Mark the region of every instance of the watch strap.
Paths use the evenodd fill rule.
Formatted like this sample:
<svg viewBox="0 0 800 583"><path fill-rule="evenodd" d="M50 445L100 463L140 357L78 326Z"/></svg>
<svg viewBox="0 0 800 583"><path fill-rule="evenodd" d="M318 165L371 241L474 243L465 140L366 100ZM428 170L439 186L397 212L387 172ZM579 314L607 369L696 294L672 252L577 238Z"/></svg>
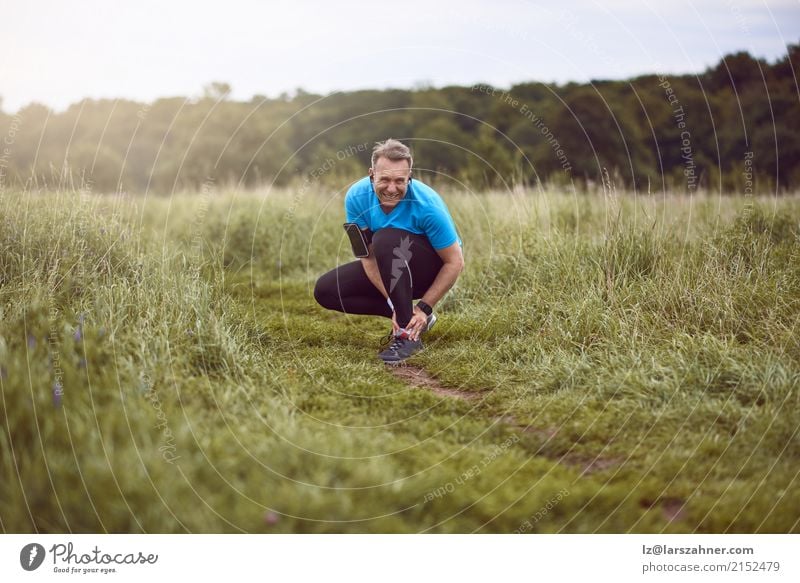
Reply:
<svg viewBox="0 0 800 583"><path fill-rule="evenodd" d="M421 300L415 305L428 316L430 316L432 312L433 311L431 306Z"/></svg>

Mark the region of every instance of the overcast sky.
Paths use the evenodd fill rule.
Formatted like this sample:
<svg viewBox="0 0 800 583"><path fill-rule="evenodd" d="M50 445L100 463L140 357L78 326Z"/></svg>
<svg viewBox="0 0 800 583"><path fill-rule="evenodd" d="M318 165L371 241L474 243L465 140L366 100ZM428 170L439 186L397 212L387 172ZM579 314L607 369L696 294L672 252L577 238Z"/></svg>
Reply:
<svg viewBox="0 0 800 583"><path fill-rule="evenodd" d="M34 100L60 110L84 97L126 98L149 101L162 96L197 96L211 80L231 83L234 99L250 99L255 93L272 97L299 88L319 93L362 88L467 85L483 81L503 88L520 81L587 81L593 79L621 79L648 72L681 73L700 72L725 54L744 49L771 62L785 54L785 45L800 42L800 1L794 0L564 0L557 2L514 0L407 0L395 4L361 1L314 2L306 0L283 3L249 0L205 1L133 0L4 0L0 20L0 90L4 111L11 112Z"/></svg>

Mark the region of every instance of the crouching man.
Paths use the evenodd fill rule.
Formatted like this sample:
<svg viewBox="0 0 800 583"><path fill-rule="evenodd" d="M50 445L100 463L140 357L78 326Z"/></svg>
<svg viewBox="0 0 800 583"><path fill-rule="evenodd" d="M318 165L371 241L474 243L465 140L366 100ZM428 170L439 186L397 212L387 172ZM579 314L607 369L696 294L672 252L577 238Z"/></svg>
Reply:
<svg viewBox="0 0 800 583"><path fill-rule="evenodd" d="M462 243L446 204L432 188L417 180L412 180L412 156L408 147L396 140L389 139L373 148L369 175L358 181L348 190L345 200L346 221L365 244L359 260L339 266L320 277L314 289L315 300L325 308L351 314L374 315L392 319L391 344L378 355L387 364L400 364L423 348L421 336L437 322L433 309L454 284L464 268Z"/></svg>

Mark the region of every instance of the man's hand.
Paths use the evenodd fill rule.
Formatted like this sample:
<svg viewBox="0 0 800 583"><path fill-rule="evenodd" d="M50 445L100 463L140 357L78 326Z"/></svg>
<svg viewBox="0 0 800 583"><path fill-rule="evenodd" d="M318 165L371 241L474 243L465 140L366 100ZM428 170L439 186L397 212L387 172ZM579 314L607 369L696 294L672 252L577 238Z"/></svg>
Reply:
<svg viewBox="0 0 800 583"><path fill-rule="evenodd" d="M419 308L415 305L413 308L413 312L412 317L405 329L410 333L411 339L415 341L419 339L421 333L424 332L427 326L427 315Z"/></svg>

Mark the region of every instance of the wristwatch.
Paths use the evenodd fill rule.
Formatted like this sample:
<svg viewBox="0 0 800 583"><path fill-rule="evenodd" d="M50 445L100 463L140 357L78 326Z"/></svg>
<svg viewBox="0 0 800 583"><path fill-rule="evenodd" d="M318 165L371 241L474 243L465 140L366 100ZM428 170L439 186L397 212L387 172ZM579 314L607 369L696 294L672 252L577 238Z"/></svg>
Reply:
<svg viewBox="0 0 800 583"><path fill-rule="evenodd" d="M432 312L433 311L431 306L421 300L415 305L427 315L425 316L430 316Z"/></svg>

